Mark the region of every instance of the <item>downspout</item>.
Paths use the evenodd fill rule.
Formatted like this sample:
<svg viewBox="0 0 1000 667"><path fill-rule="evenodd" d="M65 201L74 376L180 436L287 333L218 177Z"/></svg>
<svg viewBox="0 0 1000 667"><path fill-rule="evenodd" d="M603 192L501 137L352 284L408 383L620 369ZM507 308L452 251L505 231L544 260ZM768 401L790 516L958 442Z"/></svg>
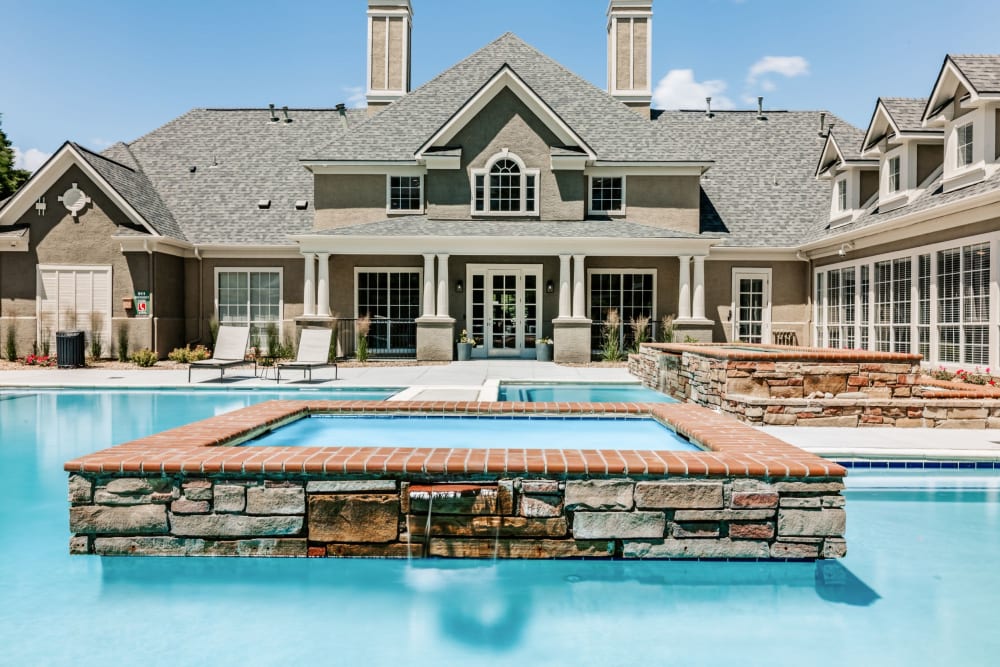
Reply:
<svg viewBox="0 0 1000 667"><path fill-rule="evenodd" d="M187 342L186 345L197 344L201 343L202 337L202 332L203 320L202 316L203 296L203 263L199 248L195 245L194 250L194 255L198 262L198 289L196 319L197 324L196 339Z"/></svg>
<svg viewBox="0 0 1000 667"><path fill-rule="evenodd" d="M148 240L144 240L144 248L148 257L148 283L148 288L151 295L150 300L152 302L154 274L155 274L154 268L155 256L149 246ZM157 323L157 317L150 317L151 321L152 336L151 347L155 353L158 349L157 344L158 340Z"/></svg>

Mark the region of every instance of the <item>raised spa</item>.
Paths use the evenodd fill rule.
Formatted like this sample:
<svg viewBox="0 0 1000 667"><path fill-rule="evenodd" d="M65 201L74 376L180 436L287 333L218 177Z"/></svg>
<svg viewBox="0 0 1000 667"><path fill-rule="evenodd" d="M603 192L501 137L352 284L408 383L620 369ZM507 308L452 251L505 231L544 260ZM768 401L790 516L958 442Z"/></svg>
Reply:
<svg viewBox="0 0 1000 667"><path fill-rule="evenodd" d="M586 449L627 449L649 451L702 451L696 446L650 417L617 418L577 417L468 417L429 415L375 415L367 416L315 414L289 423L243 444L256 446L349 447L417 447L481 449L516 448L532 449L561 448Z"/></svg>
<svg viewBox="0 0 1000 667"><path fill-rule="evenodd" d="M643 386L637 383L537 383L533 384L511 383L501 383L498 390L498 401L555 402L676 402L677 400L658 391Z"/></svg>

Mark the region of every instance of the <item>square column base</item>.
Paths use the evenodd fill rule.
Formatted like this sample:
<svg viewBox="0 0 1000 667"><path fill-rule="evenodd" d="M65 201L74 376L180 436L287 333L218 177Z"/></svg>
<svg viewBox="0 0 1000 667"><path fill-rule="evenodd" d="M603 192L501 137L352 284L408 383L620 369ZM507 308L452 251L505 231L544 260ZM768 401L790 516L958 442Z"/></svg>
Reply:
<svg viewBox="0 0 1000 667"><path fill-rule="evenodd" d="M692 342L687 340L689 338L695 340L693 342L705 343L709 343L713 342L713 332L715 321L708 319L699 319L692 318L683 320L675 320L674 325L674 343Z"/></svg>
<svg viewBox="0 0 1000 667"><path fill-rule="evenodd" d="M588 363L591 359L591 332L592 320L588 319L566 318L557 318L552 320L554 345L553 350L555 362L573 363Z"/></svg>
<svg viewBox="0 0 1000 667"><path fill-rule="evenodd" d="M416 355L417 361L452 361L454 357L454 343L455 335L454 331L455 319L448 317L427 316L415 319L417 327L416 334L417 345Z"/></svg>

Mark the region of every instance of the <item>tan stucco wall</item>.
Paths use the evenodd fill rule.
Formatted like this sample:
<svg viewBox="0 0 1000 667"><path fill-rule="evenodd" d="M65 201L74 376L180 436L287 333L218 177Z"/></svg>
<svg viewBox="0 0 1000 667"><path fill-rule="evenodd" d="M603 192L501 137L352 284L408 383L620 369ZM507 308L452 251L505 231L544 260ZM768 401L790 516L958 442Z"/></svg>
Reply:
<svg viewBox="0 0 1000 667"><path fill-rule="evenodd" d="M485 168L487 160L505 148L522 159L529 169L539 169L538 218L544 220L581 220L584 216L584 176L578 172L553 172L550 167L550 147L562 143L510 90L503 90L448 143L462 147L461 170L431 172L426 176L427 212L432 219L468 219L471 212L470 168Z"/></svg>
<svg viewBox="0 0 1000 667"><path fill-rule="evenodd" d="M865 170L860 173L860 189L859 202L862 206L873 196L879 191L879 172L876 170Z"/></svg>
<svg viewBox="0 0 1000 667"><path fill-rule="evenodd" d="M630 62L630 26L628 20L623 20L616 23L615 29L616 49L616 61L614 65L616 88L620 90L627 90L631 89Z"/></svg>
<svg viewBox="0 0 1000 667"><path fill-rule="evenodd" d="M627 218L631 221L658 227L693 233L699 233L699 176L628 176L626 183L626 208Z"/></svg>
<svg viewBox="0 0 1000 667"><path fill-rule="evenodd" d="M638 18L633 20L633 88L637 90L645 89L649 84L647 76L648 20L643 18Z"/></svg>
<svg viewBox="0 0 1000 667"><path fill-rule="evenodd" d="M371 42L369 46L370 68L370 89L375 90L385 90L386 32L388 28L388 18L376 17L371 22Z"/></svg>
<svg viewBox="0 0 1000 667"><path fill-rule="evenodd" d="M995 158L1000 159L1000 109L995 110Z"/></svg>
<svg viewBox="0 0 1000 667"><path fill-rule="evenodd" d="M362 223L382 220L388 217L386 213L386 176L378 174L370 175L337 175L319 174L314 177L314 189L315 209L314 228L320 230L337 228Z"/></svg>
<svg viewBox="0 0 1000 667"><path fill-rule="evenodd" d="M925 144L917 146L917 181L916 186L922 184L930 175L933 171L942 165L944 147L940 144Z"/></svg>
<svg viewBox="0 0 1000 667"><path fill-rule="evenodd" d="M705 295L706 317L716 320L713 332L713 341L732 341L730 311L734 296L732 292L732 277L734 268L771 268L772 330L790 330L796 332L799 344L808 344L808 335L810 310L809 303L809 271L807 262L707 261L705 265L706 290Z"/></svg>
<svg viewBox="0 0 1000 667"><path fill-rule="evenodd" d="M403 41L404 23L402 18L389 18L389 48L388 71L389 90L404 90L403 71Z"/></svg>

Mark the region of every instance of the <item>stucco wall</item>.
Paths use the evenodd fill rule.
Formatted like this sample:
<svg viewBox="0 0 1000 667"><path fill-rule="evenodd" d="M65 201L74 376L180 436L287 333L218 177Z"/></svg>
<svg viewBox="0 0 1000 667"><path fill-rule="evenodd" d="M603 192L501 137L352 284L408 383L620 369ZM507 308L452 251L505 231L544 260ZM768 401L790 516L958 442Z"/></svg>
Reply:
<svg viewBox="0 0 1000 667"><path fill-rule="evenodd" d="M316 211L314 225L317 230L336 228L386 219L386 176L381 174L367 175L337 175L319 174L314 177L314 195Z"/></svg>
<svg viewBox="0 0 1000 667"><path fill-rule="evenodd" d="M581 220L584 216L584 176L578 172L565 172L558 175L550 169L550 147L562 143L509 89L500 93L462 129L450 143L462 147L461 170L430 172L426 179L428 216L438 219L468 219L471 213L470 168L484 168L488 159L505 148L522 159L529 169L539 168L538 218L545 220Z"/></svg>
<svg viewBox="0 0 1000 667"><path fill-rule="evenodd" d="M772 306L771 319L771 330L795 331L800 345L808 344L809 310L809 275L808 264L804 262L728 261L707 261L705 271L706 276L705 294L706 316L714 320L713 340L719 342L732 340L730 313L733 299L732 288L733 268L772 268L771 291Z"/></svg>
<svg viewBox="0 0 1000 667"><path fill-rule="evenodd" d="M657 227L693 233L699 233L699 176L628 176L626 180L626 211L628 220Z"/></svg>

